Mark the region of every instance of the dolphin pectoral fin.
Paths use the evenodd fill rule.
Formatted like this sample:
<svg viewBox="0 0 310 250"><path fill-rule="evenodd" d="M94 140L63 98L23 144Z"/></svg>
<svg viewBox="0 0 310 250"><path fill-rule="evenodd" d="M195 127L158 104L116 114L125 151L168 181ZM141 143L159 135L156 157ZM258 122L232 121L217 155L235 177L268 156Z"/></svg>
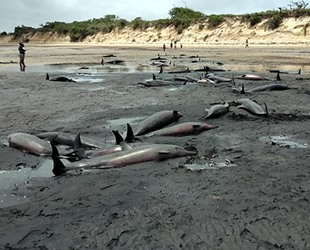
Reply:
<svg viewBox="0 0 310 250"><path fill-rule="evenodd" d="M56 146L51 142L52 152L52 156L53 164L54 164L52 172L53 172L55 176L59 176L67 172L67 170L66 168L62 162L59 158L59 152Z"/></svg>
<svg viewBox="0 0 310 250"><path fill-rule="evenodd" d="M167 151L159 151L158 154L158 161L162 161L167 159L167 155L169 155L169 152Z"/></svg>

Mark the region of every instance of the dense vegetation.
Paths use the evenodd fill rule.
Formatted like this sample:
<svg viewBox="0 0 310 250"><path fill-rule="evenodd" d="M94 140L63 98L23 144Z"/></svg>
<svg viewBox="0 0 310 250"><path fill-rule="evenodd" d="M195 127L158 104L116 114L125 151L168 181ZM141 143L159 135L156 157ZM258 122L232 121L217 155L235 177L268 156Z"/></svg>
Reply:
<svg viewBox="0 0 310 250"><path fill-rule="evenodd" d="M135 30L137 29L144 30L151 26L159 30L169 26L173 26L179 34L193 23L199 23L199 29L201 30L206 26L201 23L207 23L207 28L211 29L215 28L225 21L225 18L234 16L232 15L212 15L208 16L198 11L195 11L188 8L176 7L169 11L170 18L151 21L143 20L140 16L131 21L129 21L122 19L115 15L107 15L102 18L95 18L90 20L70 23L60 22L49 22L40 25L41 27L36 29L31 27L22 26L15 27L13 35L13 39L19 39L25 35L32 34L39 32L45 33L49 32L67 35L69 35L72 42L82 41L88 36L93 35L99 32L108 33L116 29L120 30L126 27L130 27ZM292 2L287 6L290 8L280 8L277 10L241 15L242 21L247 22L250 26L254 26L267 19L266 28L271 29L275 29L279 27L283 18L292 17L310 16L310 9L306 8L308 4L303 1L298 2ZM0 36L4 36L9 35L5 32L1 32Z"/></svg>

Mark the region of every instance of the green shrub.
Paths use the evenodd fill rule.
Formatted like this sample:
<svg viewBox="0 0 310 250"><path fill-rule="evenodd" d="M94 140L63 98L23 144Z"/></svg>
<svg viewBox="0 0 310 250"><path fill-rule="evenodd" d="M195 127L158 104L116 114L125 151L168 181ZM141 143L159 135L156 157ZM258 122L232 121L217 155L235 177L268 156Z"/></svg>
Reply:
<svg viewBox="0 0 310 250"><path fill-rule="evenodd" d="M224 16L222 15L211 15L208 20L208 28L214 28L220 25L224 20Z"/></svg>
<svg viewBox="0 0 310 250"><path fill-rule="evenodd" d="M277 13L273 15L272 18L269 19L267 23L267 28L271 30L273 30L279 27L282 21L282 15L281 17L280 13Z"/></svg>
<svg viewBox="0 0 310 250"><path fill-rule="evenodd" d="M254 26L262 21L262 15L257 13L253 13L255 14L250 15L249 22L250 20L250 26Z"/></svg>
<svg viewBox="0 0 310 250"><path fill-rule="evenodd" d="M204 29L204 25L203 24L199 24L199 27L198 27L200 31Z"/></svg>

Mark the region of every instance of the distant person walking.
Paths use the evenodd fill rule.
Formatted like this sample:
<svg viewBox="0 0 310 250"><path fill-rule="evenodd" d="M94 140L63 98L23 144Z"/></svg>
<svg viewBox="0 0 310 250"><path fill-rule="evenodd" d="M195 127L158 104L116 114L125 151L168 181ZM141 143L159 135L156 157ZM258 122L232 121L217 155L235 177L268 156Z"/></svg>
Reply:
<svg viewBox="0 0 310 250"><path fill-rule="evenodd" d="M25 67L26 67L24 62L26 49L25 50L24 45L23 43L19 43L18 52L19 50L20 64L19 62L20 66L20 70L23 71L25 71Z"/></svg>
<svg viewBox="0 0 310 250"><path fill-rule="evenodd" d="M173 44L171 40L170 46L171 50L173 48Z"/></svg>
<svg viewBox="0 0 310 250"><path fill-rule="evenodd" d="M245 47L249 47L248 40L248 38L247 40L246 38Z"/></svg>
<svg viewBox="0 0 310 250"><path fill-rule="evenodd" d="M165 53L166 46L164 42L163 46L163 50Z"/></svg>

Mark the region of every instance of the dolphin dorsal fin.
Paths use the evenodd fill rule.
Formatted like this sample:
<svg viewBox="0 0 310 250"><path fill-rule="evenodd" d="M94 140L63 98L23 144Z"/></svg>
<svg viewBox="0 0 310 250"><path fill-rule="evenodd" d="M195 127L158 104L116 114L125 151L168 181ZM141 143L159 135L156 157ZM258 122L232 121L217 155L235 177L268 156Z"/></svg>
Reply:
<svg viewBox="0 0 310 250"><path fill-rule="evenodd" d="M54 164L53 168L52 172L53 172L55 176L59 176L65 173L67 170L63 163L62 162L59 158L59 152L56 146L51 141L52 153L53 166Z"/></svg>
<svg viewBox="0 0 310 250"><path fill-rule="evenodd" d="M50 74L46 73L46 80L49 80L49 75Z"/></svg>
<svg viewBox="0 0 310 250"><path fill-rule="evenodd" d="M76 150L82 148L82 144L80 136L80 133L78 133L75 138L74 141L74 150Z"/></svg>
<svg viewBox="0 0 310 250"><path fill-rule="evenodd" d="M244 84L242 84L241 94L245 94L245 91Z"/></svg>
<svg viewBox="0 0 310 250"><path fill-rule="evenodd" d="M116 145L120 145L124 140L122 136L119 134L118 130L112 130L113 133L115 137L116 142L115 143Z"/></svg>
<svg viewBox="0 0 310 250"><path fill-rule="evenodd" d="M134 140L135 138L131 125L128 123L127 124L127 134L125 140L126 142L130 142Z"/></svg>
<svg viewBox="0 0 310 250"><path fill-rule="evenodd" d="M153 80L156 80L156 78L155 74L151 74L153 75Z"/></svg>

